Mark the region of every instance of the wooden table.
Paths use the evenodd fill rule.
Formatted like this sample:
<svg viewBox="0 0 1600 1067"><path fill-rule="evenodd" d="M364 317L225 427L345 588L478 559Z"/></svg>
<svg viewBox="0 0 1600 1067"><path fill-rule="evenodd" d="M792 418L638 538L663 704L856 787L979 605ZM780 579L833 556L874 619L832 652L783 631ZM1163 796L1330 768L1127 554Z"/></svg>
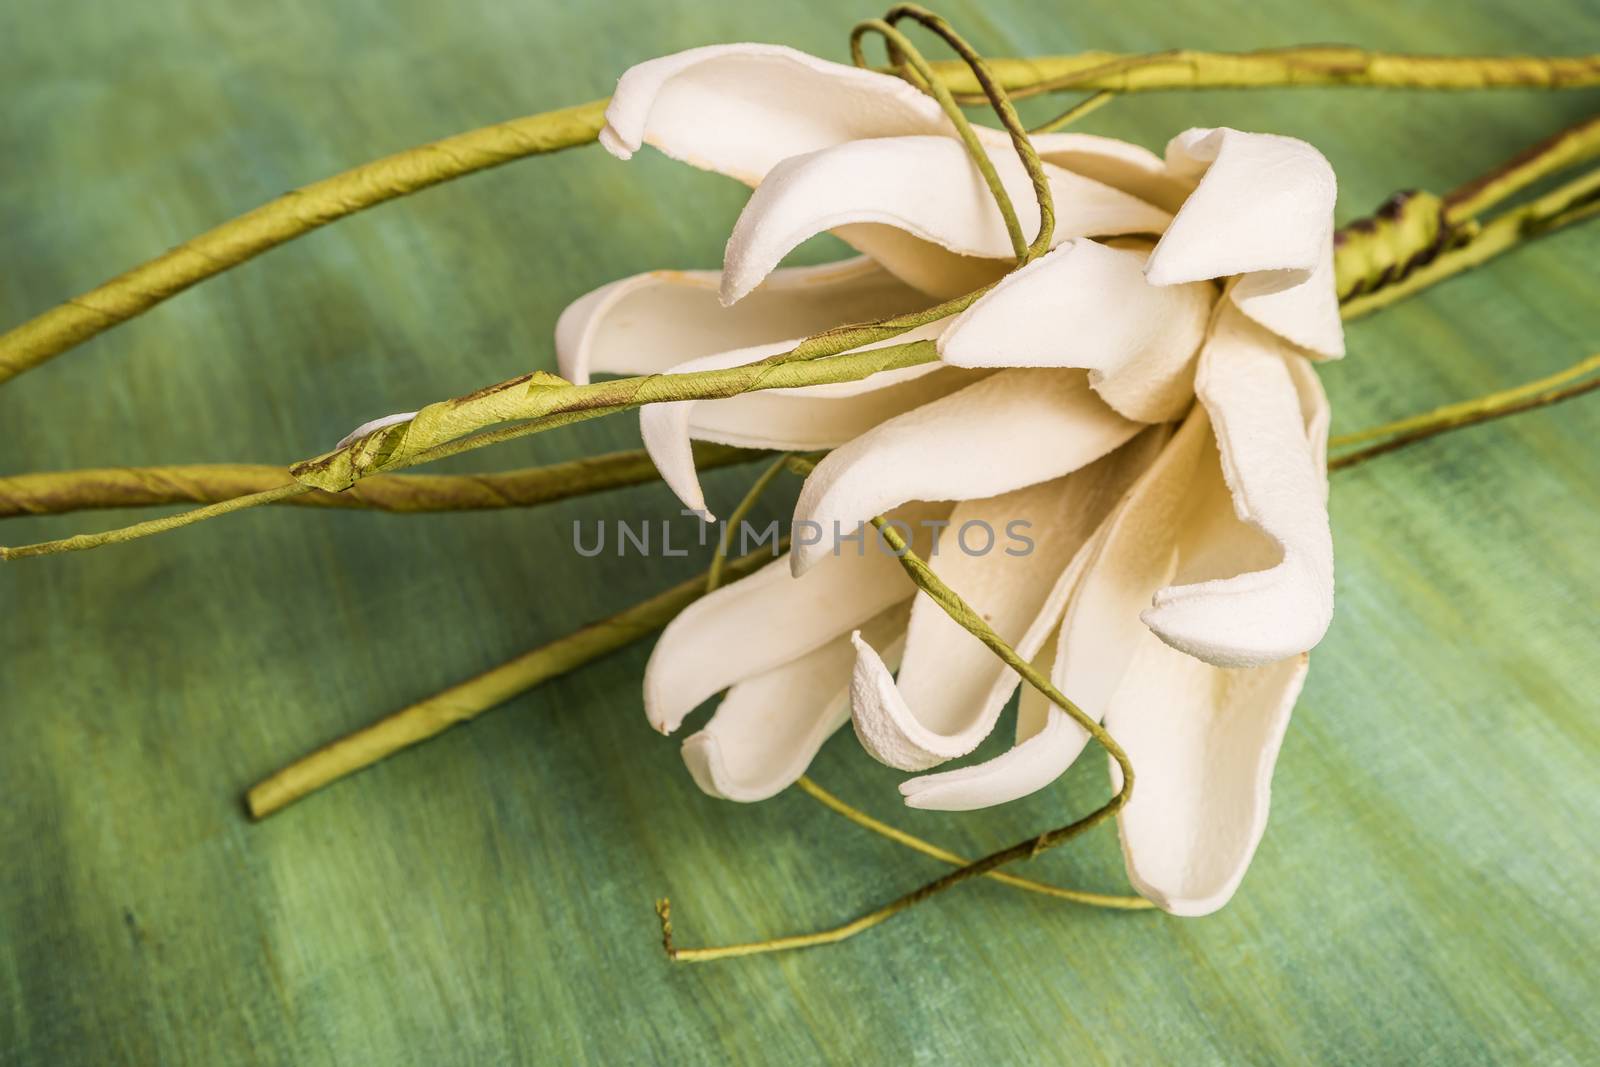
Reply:
<svg viewBox="0 0 1600 1067"><path fill-rule="evenodd" d="M414 517L286 509L254 512L133 545L0 567L0 1061L24 1063L882 1062L1359 1063L1596 1062L1600 991L1595 978L1600 661L1600 400L1589 400L1440 439L1335 477L1339 604L1279 762L1272 824L1243 888L1227 910L1201 921L1087 910L988 884L967 886L848 944L697 968L664 961L651 901L670 892L683 942L745 940L839 921L935 875L939 866L853 827L794 791L755 807L707 799L640 713L641 646L563 679L256 826L241 813L243 788L308 748L688 575L703 560L578 559L569 548L571 520L644 516L673 505L659 485L533 511ZM629 62L696 44L743 39L785 41L838 59L861 5L455 3L297 4L156 0L141 4L25 4L1 15L0 323L10 325L280 191L380 154L491 121L602 96ZM515 165L375 210L267 255L0 389L1 472L177 461L285 461L322 450L358 422L552 364L551 327L564 304L598 283L653 266L715 266L743 192L647 152L629 166L589 149ZM1600 224L1591 222L1352 327L1348 361L1324 369L1340 432L1549 373L1600 347ZM1340 220L1362 215L1399 187L1445 189L1596 108L1596 92L1424 94L1336 90L1173 94L1118 100L1082 126L1154 146L1188 125L1231 125L1310 138L1341 174ZM991 1L943 10L992 54L1272 45L1331 40L1418 51L1576 53L1597 47L1600 14L1590 2L1369 4ZM996 811L961 816L910 812L846 731L818 759L817 780L879 816L972 855L1090 808L1106 789L1102 760L1090 757L1057 789ZM523 465L636 444L635 421L622 417L457 459L437 470ZM1104 831L1030 865L1026 873L1088 888L1123 885L1114 835ZM6 521L11 544L134 521L131 512ZM750 472L713 475L713 503L736 501Z"/></svg>

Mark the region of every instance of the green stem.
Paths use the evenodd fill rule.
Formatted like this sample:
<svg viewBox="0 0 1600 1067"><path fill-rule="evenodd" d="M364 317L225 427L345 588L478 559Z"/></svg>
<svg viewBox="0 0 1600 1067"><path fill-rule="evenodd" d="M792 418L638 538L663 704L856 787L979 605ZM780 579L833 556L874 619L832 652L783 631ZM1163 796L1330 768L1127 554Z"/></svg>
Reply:
<svg viewBox="0 0 1600 1067"><path fill-rule="evenodd" d="M1128 93L1185 89L1242 89L1280 87L1357 87L1441 90L1476 90L1503 88L1579 89L1600 85L1600 54L1565 57L1520 56L1430 56L1366 50L1352 47L1314 45L1236 53L1213 52L1182 49L1146 55L1088 52L1073 55L989 60L1002 85L1017 99L1058 91L1105 90ZM949 61L934 64L937 74L962 103L976 103L980 88L961 64Z"/></svg>
<svg viewBox="0 0 1600 1067"><path fill-rule="evenodd" d="M854 823L889 840L953 866L963 867L972 862L956 854L874 818L848 804L805 775L795 782L801 791L824 806ZM1097 893L1053 885L1014 875L1004 871L990 870L984 877L1012 887L1080 904L1116 910L1150 910L1155 906L1143 897Z"/></svg>
<svg viewBox="0 0 1600 1067"><path fill-rule="evenodd" d="M1368 442L1378 442L1329 459L1329 471L1341 470L1447 432L1551 405L1581 396L1600 388L1600 352L1556 374L1512 388L1456 403L1380 426L1330 439L1330 448L1343 448Z"/></svg>
<svg viewBox="0 0 1600 1067"><path fill-rule="evenodd" d="M245 806L253 818L262 819L317 790L473 718L535 686L597 660L662 627L706 592L706 578L698 575L617 614L526 653L344 737L292 763L248 790ZM771 562L779 548L756 551L727 563L728 574L744 576Z"/></svg>
<svg viewBox="0 0 1600 1067"><path fill-rule="evenodd" d="M710 567L707 572L705 592L709 593L717 589L724 581L724 565L735 531L755 507L761 497L777 476L785 470L794 454L786 452L778 456L754 482L724 524Z"/></svg>
<svg viewBox="0 0 1600 1067"><path fill-rule="evenodd" d="M1442 252L1429 262L1412 270L1399 280L1346 299L1342 306L1342 315L1349 322L1391 305L1452 276L1468 271L1533 239L1590 217L1600 206L1600 169L1596 169L1562 185L1537 199L1506 212L1483 225L1463 243Z"/></svg>

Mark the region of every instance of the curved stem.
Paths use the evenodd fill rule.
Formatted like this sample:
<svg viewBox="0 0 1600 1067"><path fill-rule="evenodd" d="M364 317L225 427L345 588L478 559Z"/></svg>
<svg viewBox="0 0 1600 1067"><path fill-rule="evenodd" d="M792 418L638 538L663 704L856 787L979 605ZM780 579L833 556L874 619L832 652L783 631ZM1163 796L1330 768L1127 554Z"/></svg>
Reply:
<svg viewBox="0 0 1600 1067"><path fill-rule="evenodd" d="M441 458L514 437L659 402L724 398L752 391L792 388L859 380L884 371L925 364L938 358L932 341L916 341L811 361L785 362L767 360L729 369L625 378L576 386L549 375L525 375L460 397L426 406L411 421L378 429L340 449L290 467L297 484L121 529L13 548L0 548L0 561L92 548L145 536L316 489L339 493L371 475ZM526 423L482 433L478 430L509 422Z"/></svg>
<svg viewBox="0 0 1600 1067"><path fill-rule="evenodd" d="M594 142L604 124L605 99L491 125L387 156L293 191L218 226L0 335L0 384L136 316L192 286L282 244L349 215L441 183L531 156Z"/></svg>
<svg viewBox="0 0 1600 1067"><path fill-rule="evenodd" d="M660 476L647 453L642 448L498 473L455 475L375 475L338 494L317 490L273 502L298 506L374 510L406 514L534 506L582 495L657 481ZM70 513L77 510L220 502L282 486L294 480L287 467L262 464L197 464L132 468L81 469L0 477L0 518ZM701 470L752 462L769 454L763 451L695 442L694 457Z"/></svg>
<svg viewBox="0 0 1600 1067"><path fill-rule="evenodd" d="M188 511L100 533L74 535L68 538L15 547L0 547L0 561L20 559L95 548L111 544L128 542L179 528L235 511L282 501L311 491L311 487L294 481L274 488L241 496Z"/></svg>
<svg viewBox="0 0 1600 1067"><path fill-rule="evenodd" d="M880 821L853 807L806 776L802 776L795 783L801 791L831 810L871 832L942 862L959 867L967 865L969 860L900 829ZM1053 885L995 870L984 876L1001 884L1051 897L1085 905L1117 910L1150 910L1156 906L1143 897L1097 893Z"/></svg>

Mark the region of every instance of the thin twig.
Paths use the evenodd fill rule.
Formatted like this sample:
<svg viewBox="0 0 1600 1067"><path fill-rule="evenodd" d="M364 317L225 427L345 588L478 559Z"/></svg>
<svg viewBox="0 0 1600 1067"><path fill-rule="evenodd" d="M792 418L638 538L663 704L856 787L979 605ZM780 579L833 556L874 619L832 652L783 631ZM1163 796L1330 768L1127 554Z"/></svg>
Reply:
<svg viewBox="0 0 1600 1067"><path fill-rule="evenodd" d="M1330 439L1330 447L1337 448L1373 441L1378 442L1331 458L1328 465L1330 471L1343 470L1441 434L1555 404L1581 396L1600 388L1600 352L1559 373L1509 389L1441 407L1432 411L1366 430Z"/></svg>
<svg viewBox="0 0 1600 1067"><path fill-rule="evenodd" d="M970 861L958 855L879 820L855 808L822 787L808 776L801 776L796 783L800 790L826 807L856 824L891 841L956 867L966 866ZM994 869L984 876L1001 884L1051 897L1085 905L1118 910L1151 910L1156 906L1143 897L1105 894L1067 888L1025 878Z"/></svg>
<svg viewBox="0 0 1600 1067"><path fill-rule="evenodd" d="M697 576L612 616L535 649L335 741L281 769L249 790L245 804L253 819L265 818L308 794L471 719L544 682L592 662L660 628L706 592L705 576ZM770 562L781 548L758 550L727 563L727 573L741 577Z"/></svg>

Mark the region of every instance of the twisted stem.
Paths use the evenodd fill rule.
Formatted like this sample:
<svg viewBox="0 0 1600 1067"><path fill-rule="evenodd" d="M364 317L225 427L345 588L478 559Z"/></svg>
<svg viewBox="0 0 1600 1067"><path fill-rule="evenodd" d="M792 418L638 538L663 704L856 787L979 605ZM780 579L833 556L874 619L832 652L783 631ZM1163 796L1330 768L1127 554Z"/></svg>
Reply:
<svg viewBox="0 0 1600 1067"><path fill-rule="evenodd" d="M315 490L272 502L323 508L366 509L405 514L535 506L586 494L654 482L660 477L647 452L638 449L498 473L455 475L374 475L337 494ZM61 514L80 510L194 503L216 503L273 489L294 482L288 467L239 463L69 470L0 477L0 517ZM768 455L765 451L694 442L695 461L702 470L750 462Z"/></svg>

